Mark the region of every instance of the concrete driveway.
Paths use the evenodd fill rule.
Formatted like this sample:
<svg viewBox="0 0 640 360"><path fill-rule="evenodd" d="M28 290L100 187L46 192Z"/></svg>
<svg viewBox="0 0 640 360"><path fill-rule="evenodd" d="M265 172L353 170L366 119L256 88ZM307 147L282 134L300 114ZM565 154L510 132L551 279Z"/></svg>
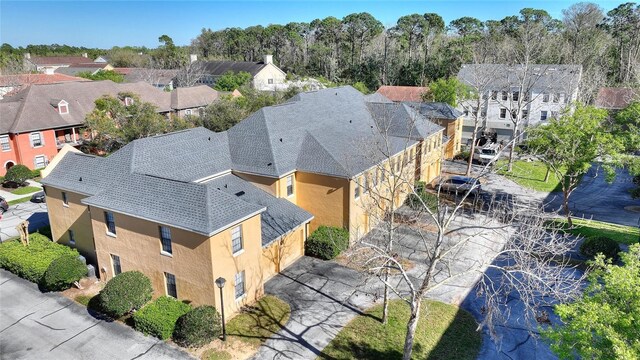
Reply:
<svg viewBox="0 0 640 360"><path fill-rule="evenodd" d="M29 220L29 232L33 232L42 227L49 225L49 220L47 212L47 207L46 203L39 203L25 202L10 206L7 212L2 215L2 219L0 219L0 242L18 236L18 233L16 227L19 223L25 220Z"/></svg>
<svg viewBox="0 0 640 360"><path fill-rule="evenodd" d="M147 337L121 324L96 319L87 313L86 308L56 293L40 293L35 284L31 283L3 270L0 270L0 359L151 359L192 359L189 355L153 337Z"/></svg>
<svg viewBox="0 0 640 360"><path fill-rule="evenodd" d="M616 179L610 184L606 182L603 170L594 165L583 177L579 185L570 197L569 206L574 216L630 226L640 226L640 212L631 210L634 206L640 210L640 199L632 199L628 191L633 188L632 177L626 169L618 169ZM550 210L557 210L562 208L562 193L550 193L545 200L545 207Z"/></svg>
<svg viewBox="0 0 640 360"><path fill-rule="evenodd" d="M283 329L266 341L253 359L316 359L322 350L350 320L372 305L380 295L378 282L367 283L363 274L330 261L324 261L308 257L303 257L280 274L277 275L265 284L265 291L278 297L289 303L292 311L289 321Z"/></svg>

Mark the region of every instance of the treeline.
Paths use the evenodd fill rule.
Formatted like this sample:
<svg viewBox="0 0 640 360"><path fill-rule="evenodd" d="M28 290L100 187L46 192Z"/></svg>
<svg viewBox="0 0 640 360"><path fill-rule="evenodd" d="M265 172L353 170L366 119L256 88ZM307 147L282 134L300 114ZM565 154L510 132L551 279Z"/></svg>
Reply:
<svg viewBox="0 0 640 360"><path fill-rule="evenodd" d="M205 28L192 42L192 48L201 58L252 61L259 61L265 53L272 53L278 65L286 71L300 75L321 76L333 81L349 83L363 82L372 90L384 84L397 85L424 85L436 79L456 75L462 63L543 63L582 64L584 88L589 94L602 85L637 84L640 78L640 6L634 3L625 3L606 13L600 6L590 3L577 3L564 10L562 19L554 19L545 10L526 8L515 15L499 20L482 21L472 17L461 17L446 25L441 17L436 13L413 14L400 17L393 27L385 28L381 22L368 13L351 14L341 19L329 17L307 23L293 22L285 25L253 26L245 28L229 28L217 31Z"/></svg>

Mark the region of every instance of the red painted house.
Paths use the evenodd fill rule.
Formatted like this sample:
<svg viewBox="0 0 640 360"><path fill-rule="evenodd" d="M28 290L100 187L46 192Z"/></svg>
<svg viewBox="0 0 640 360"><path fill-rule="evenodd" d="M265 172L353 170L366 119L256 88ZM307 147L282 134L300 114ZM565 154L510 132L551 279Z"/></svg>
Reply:
<svg viewBox="0 0 640 360"><path fill-rule="evenodd" d="M95 100L105 95L115 96L121 92L131 92L139 95L142 101L153 103L162 114L171 112L171 95L145 83L117 84L110 81L98 81L94 82L74 82L54 84L37 84L31 85L14 95L0 100L0 176L4 176L10 167L20 163L31 169L44 168L66 143L77 147L90 138L90 134L83 129L84 117L94 109Z"/></svg>

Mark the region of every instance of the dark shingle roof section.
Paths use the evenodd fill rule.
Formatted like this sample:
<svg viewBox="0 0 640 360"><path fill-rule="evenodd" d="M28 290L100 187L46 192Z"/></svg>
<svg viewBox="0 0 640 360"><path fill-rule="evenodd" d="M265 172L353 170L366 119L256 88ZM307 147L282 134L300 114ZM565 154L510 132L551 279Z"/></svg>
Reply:
<svg viewBox="0 0 640 360"><path fill-rule="evenodd" d="M455 120L464 114L463 113L446 103L438 102L429 102L425 103L419 102L411 102L413 103L408 103L410 106L416 108L420 113L422 115L428 119L438 119Z"/></svg>
<svg viewBox="0 0 640 360"><path fill-rule="evenodd" d="M229 71L236 73L241 72L247 72L254 76L267 65L263 62L251 62L229 61L207 61L203 62L204 66L203 72L215 76L220 76L224 74Z"/></svg>
<svg viewBox="0 0 640 360"><path fill-rule="evenodd" d="M259 206L266 207L266 211L261 214L262 241L262 245L265 246L296 228L301 224L309 222L314 216L285 199L275 197L245 181L233 175L226 175L207 182L207 185L234 196L242 200Z"/></svg>
<svg viewBox="0 0 640 360"><path fill-rule="evenodd" d="M518 64L514 65L500 64L463 64L458 74L458 79L463 82L471 86L478 82L478 79L485 79L487 83L485 87L494 90L502 91L500 90L510 91L514 86L518 86L522 83L522 88L530 91L551 93L551 92L571 94L577 89L581 78L582 69L581 65L547 64L531 64L526 67Z"/></svg>

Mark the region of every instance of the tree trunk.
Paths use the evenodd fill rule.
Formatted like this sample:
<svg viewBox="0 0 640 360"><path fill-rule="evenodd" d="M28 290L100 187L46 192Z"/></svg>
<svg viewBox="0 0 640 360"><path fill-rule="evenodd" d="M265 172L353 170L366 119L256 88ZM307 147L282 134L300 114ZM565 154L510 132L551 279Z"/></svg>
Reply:
<svg viewBox="0 0 640 360"><path fill-rule="evenodd" d="M411 308L411 312L409 320L407 324L407 332L406 334L403 352L403 360L410 360L412 355L412 351L419 318L420 314L420 310L422 298L419 296L412 301Z"/></svg>
<svg viewBox="0 0 640 360"><path fill-rule="evenodd" d="M385 325L388 323L388 309L389 291L387 283L388 281L389 275L389 270L385 268L384 277L385 283L384 287L383 306L383 310L381 322Z"/></svg>
<svg viewBox="0 0 640 360"><path fill-rule="evenodd" d="M563 209L567 218L568 225L571 227L573 226L570 210L569 212L569 190L563 188ZM564 178L563 181L567 181Z"/></svg>
<svg viewBox="0 0 640 360"><path fill-rule="evenodd" d="M551 171L549 167L547 167L545 176L544 181L546 183L548 182L550 175L550 171Z"/></svg>
<svg viewBox="0 0 640 360"><path fill-rule="evenodd" d="M518 125L517 122L514 126L513 134L513 139L509 153L509 157L507 171L510 172L512 171L513 164L515 152L514 152L517 141L518 135Z"/></svg>

